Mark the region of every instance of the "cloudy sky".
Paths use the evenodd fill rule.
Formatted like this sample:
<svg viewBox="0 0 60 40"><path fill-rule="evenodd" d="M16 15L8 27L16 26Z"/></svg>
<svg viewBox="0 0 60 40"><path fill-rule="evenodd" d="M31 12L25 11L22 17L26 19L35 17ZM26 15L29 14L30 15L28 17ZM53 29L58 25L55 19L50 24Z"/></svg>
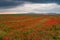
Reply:
<svg viewBox="0 0 60 40"><path fill-rule="evenodd" d="M10 12L11 14L11 12L18 13L60 13L60 0L0 0L0 13L3 13L1 12L6 13Z"/></svg>

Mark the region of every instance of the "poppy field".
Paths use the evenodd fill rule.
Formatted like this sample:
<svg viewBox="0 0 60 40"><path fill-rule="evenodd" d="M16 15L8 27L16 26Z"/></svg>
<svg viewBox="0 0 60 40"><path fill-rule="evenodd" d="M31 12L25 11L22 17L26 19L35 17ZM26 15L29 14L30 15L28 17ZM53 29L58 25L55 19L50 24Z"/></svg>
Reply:
<svg viewBox="0 0 60 40"><path fill-rule="evenodd" d="M9 14L11 15L5 14L7 15L0 15L0 40L60 40L60 15L48 15L36 14L32 15L34 14Z"/></svg>

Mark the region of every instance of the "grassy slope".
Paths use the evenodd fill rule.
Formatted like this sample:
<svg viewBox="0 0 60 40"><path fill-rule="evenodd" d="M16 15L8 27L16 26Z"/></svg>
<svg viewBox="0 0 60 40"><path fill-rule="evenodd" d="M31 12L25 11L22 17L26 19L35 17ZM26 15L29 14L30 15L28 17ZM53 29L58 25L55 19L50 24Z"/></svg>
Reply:
<svg viewBox="0 0 60 40"><path fill-rule="evenodd" d="M0 40L60 40L60 15L39 15L37 14L38 15L34 14L36 15L30 14L21 15L23 14L20 15L18 14L16 15L0 15Z"/></svg>

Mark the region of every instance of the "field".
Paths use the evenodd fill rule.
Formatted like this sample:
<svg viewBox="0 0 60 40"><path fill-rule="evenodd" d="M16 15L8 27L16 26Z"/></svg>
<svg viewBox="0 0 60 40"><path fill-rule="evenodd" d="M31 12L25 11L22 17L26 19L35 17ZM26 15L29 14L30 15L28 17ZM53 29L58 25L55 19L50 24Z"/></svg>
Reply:
<svg viewBox="0 0 60 40"><path fill-rule="evenodd" d="M3 15L1 13L0 18L0 40L60 40L60 15L55 14L57 15L49 15L35 14L36 15L30 14L13 14L7 15L9 14Z"/></svg>

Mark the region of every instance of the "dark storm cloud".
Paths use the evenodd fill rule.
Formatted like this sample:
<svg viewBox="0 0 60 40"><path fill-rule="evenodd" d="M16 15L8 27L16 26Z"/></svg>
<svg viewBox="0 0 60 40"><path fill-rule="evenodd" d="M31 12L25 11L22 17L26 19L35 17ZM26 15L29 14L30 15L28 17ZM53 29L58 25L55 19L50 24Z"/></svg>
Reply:
<svg viewBox="0 0 60 40"><path fill-rule="evenodd" d="M60 3L60 0L25 0L28 1L38 3L55 3L53 2L57 3Z"/></svg>
<svg viewBox="0 0 60 40"><path fill-rule="evenodd" d="M18 5L23 4L22 0L21 2L14 1L6 0L1 0L3 1L0 0L0 4L0 8L5 8L14 7Z"/></svg>
<svg viewBox="0 0 60 40"><path fill-rule="evenodd" d="M60 4L60 0L0 0L0 8L9 8L10 6L14 7L22 4L25 2L29 2L36 3L55 3Z"/></svg>
<svg viewBox="0 0 60 40"><path fill-rule="evenodd" d="M18 1L26 1L36 3L56 3L60 4L60 0L15 0Z"/></svg>

